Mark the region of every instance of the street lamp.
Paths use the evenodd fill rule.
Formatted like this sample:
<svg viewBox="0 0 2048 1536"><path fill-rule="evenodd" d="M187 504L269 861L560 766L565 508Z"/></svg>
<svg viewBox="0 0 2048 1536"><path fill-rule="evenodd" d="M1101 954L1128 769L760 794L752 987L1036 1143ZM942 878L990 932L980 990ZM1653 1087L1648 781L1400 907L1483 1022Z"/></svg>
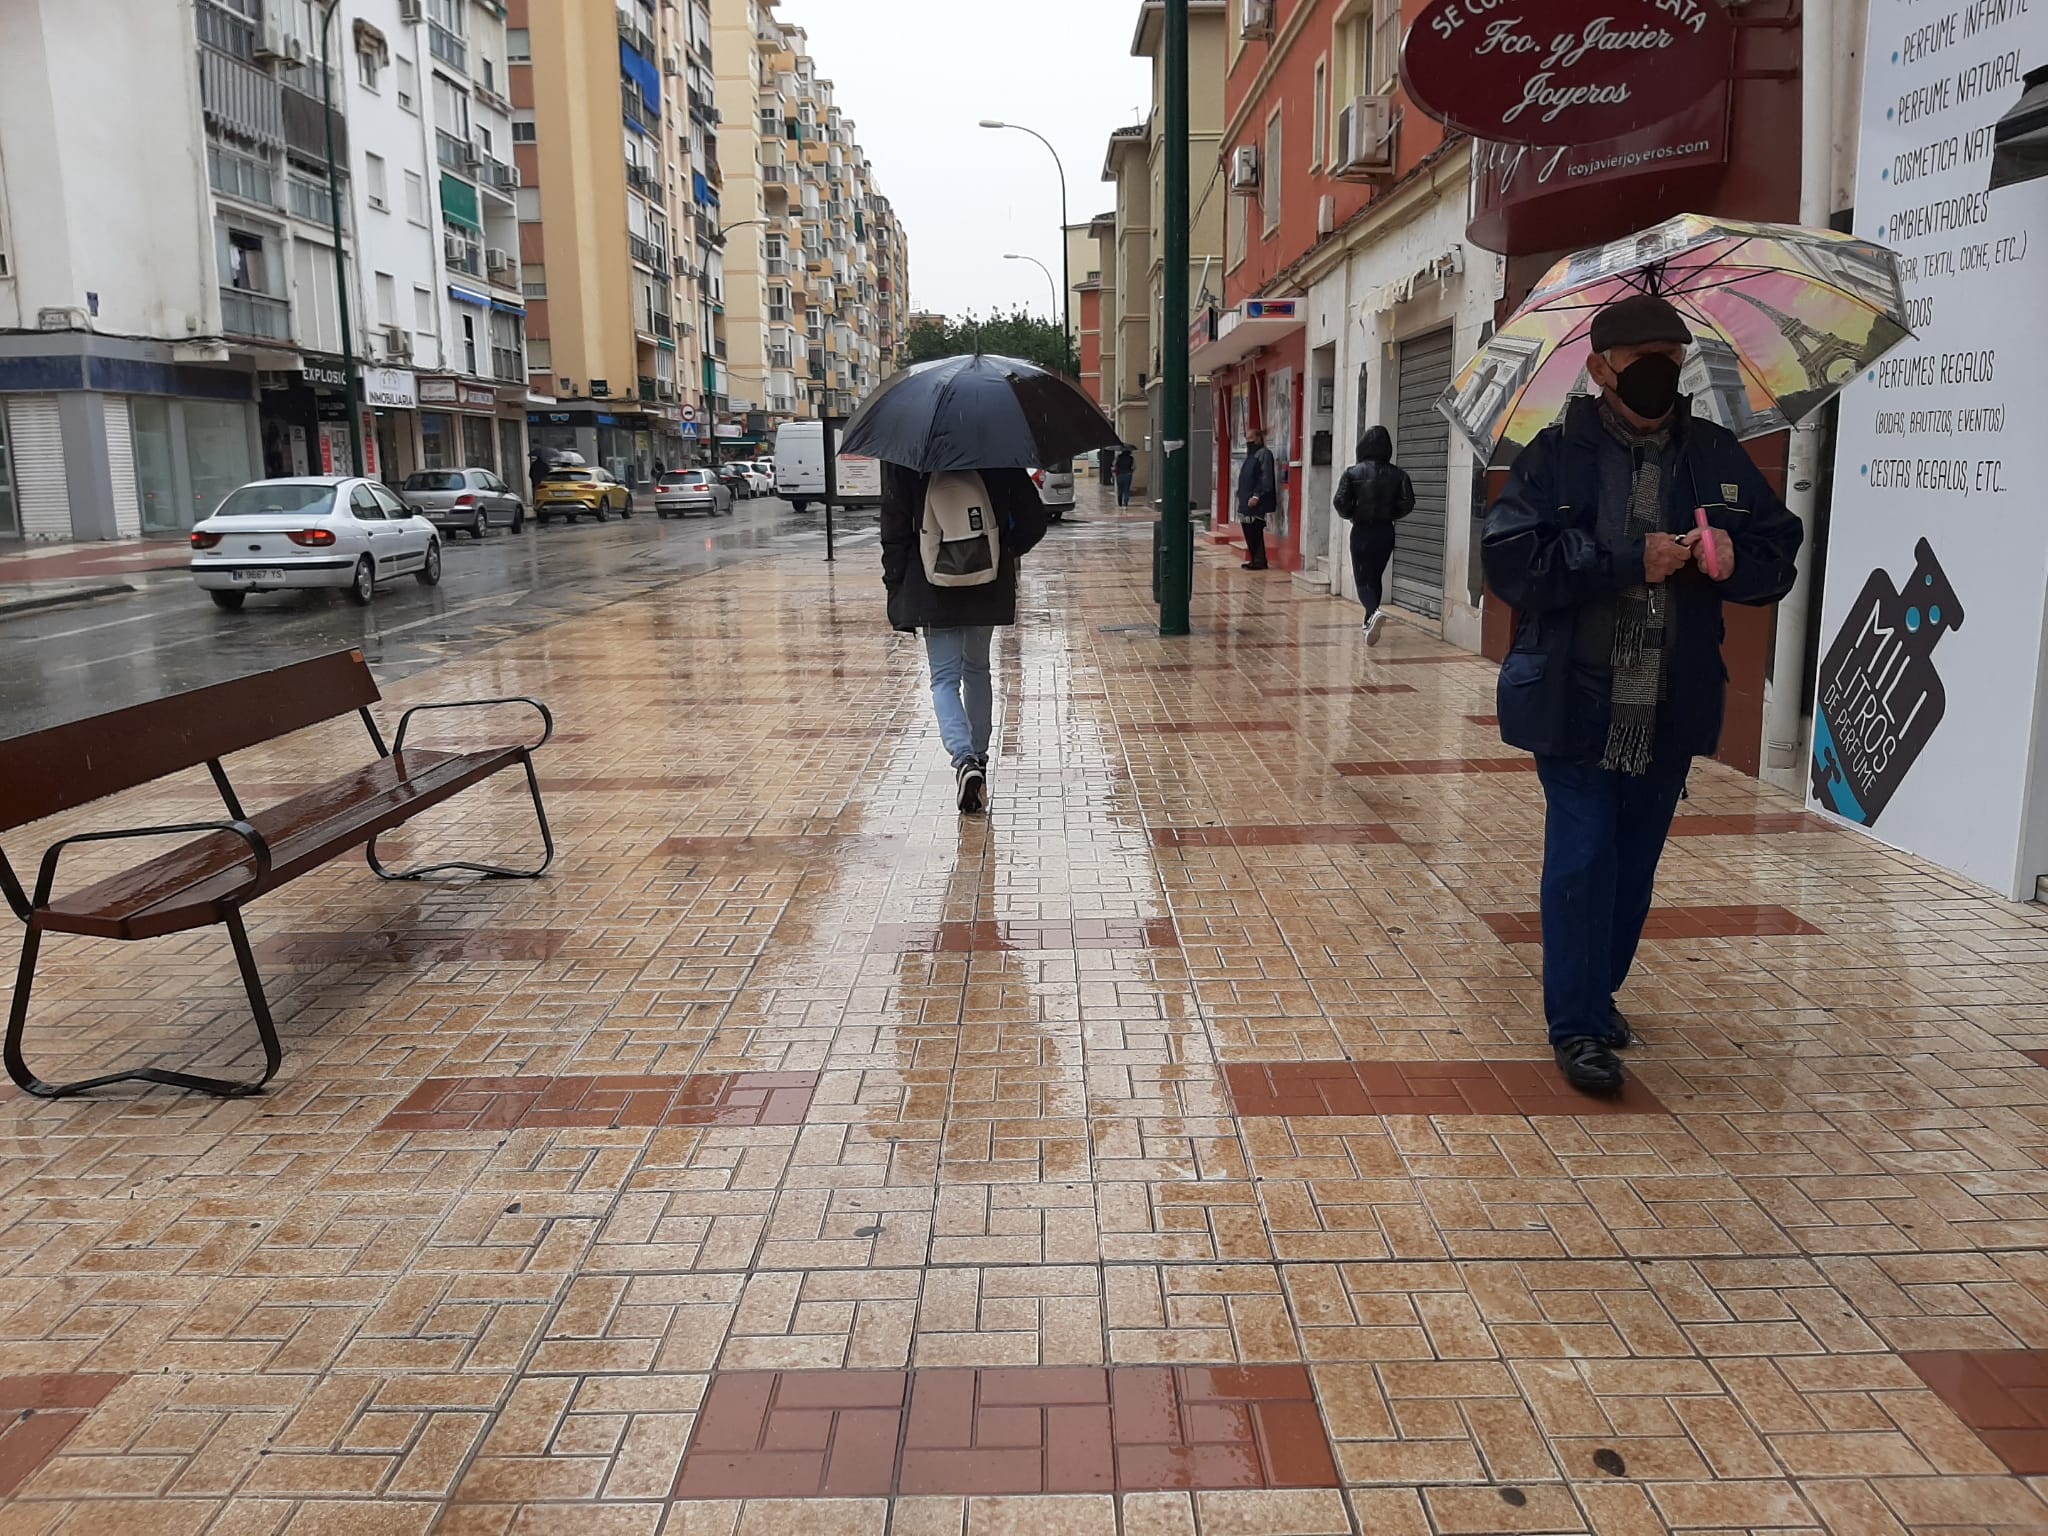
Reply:
<svg viewBox="0 0 2048 1536"><path fill-rule="evenodd" d="M1073 353L1072 292L1068 227L1071 221L1066 178L1063 163L1056 148L1043 135L1028 127L1000 120L983 119L979 127L992 130L1012 130L1026 133L1044 145L1052 156L1058 169L1061 189L1062 215L1060 223L1060 240L1064 286L1062 307L1064 342L1063 351L1067 361L1069 373L1078 373Z"/></svg>
<svg viewBox="0 0 2048 1536"><path fill-rule="evenodd" d="M1008 253L1002 258L1007 261L1023 261L1038 266L1045 276L1054 298L1054 306L1053 313L1057 316L1059 312L1058 297L1052 274L1046 264L1034 257L1012 253Z"/></svg>
<svg viewBox="0 0 2048 1536"><path fill-rule="evenodd" d="M364 476L365 466L361 416L357 404L357 370L352 336L346 260L344 254L341 203L335 156L334 117L332 98L331 38L333 18L340 0L325 0L322 22L321 49L323 119L325 131L325 164L334 252L338 313L342 340L345 402L348 422L352 473L358 477Z"/></svg>

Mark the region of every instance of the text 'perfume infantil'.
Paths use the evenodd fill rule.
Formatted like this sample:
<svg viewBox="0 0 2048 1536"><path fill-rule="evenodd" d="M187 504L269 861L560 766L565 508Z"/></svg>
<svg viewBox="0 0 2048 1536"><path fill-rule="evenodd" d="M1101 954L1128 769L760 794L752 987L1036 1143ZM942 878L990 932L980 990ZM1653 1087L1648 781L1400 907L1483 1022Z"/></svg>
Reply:
<svg viewBox="0 0 2048 1536"><path fill-rule="evenodd" d="M1946 694L1931 655L1943 635L1963 625L1964 611L1928 542L1922 538L1915 546L1916 566L1900 589L1883 569L1872 571L1826 657L1820 674L1815 713L1812 788L1819 804L1842 818L1873 827L1945 716Z"/></svg>

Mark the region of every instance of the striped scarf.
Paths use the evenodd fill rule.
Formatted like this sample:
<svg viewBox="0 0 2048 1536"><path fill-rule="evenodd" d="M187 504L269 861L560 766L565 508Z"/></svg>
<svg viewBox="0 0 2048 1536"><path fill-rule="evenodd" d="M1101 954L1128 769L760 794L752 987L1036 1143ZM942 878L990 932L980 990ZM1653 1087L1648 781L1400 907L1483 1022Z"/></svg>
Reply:
<svg viewBox="0 0 2048 1536"><path fill-rule="evenodd" d="M1667 690L1666 664L1671 626L1668 585L1643 583L1628 588L1619 596L1612 664L1611 719L1602 768L1640 777L1649 770L1654 750L1658 712ZM1643 434L1626 423L1603 401L1600 414L1604 428L1629 454L1628 464L1609 456L1626 481L1626 495L1603 494L1599 522L1603 542L1639 541L1662 529L1664 492L1664 457L1672 438L1668 428Z"/></svg>

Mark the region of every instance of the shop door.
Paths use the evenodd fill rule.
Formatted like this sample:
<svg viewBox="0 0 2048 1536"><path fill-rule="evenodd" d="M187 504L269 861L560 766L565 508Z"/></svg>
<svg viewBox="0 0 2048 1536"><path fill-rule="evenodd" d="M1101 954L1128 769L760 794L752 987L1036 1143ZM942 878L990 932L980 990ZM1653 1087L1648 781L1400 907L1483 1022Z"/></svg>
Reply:
<svg viewBox="0 0 2048 1536"><path fill-rule="evenodd" d="M509 485L521 485L527 470L527 459L524 442L524 423L511 419L499 419L500 452L497 473Z"/></svg>
<svg viewBox="0 0 2048 1536"><path fill-rule="evenodd" d="M1434 408L1454 375L1454 332L1449 328L1401 343L1398 350L1395 460L1412 477L1416 495L1415 511L1399 524L1392 570L1392 600L1397 606L1434 618L1442 613L1447 512L1447 484L1450 443L1448 421Z"/></svg>
<svg viewBox="0 0 2048 1536"><path fill-rule="evenodd" d="M493 420L487 418L467 416L460 418L464 442L464 461L462 467L492 470L496 468Z"/></svg>
<svg viewBox="0 0 2048 1536"><path fill-rule="evenodd" d="M1295 548L1293 511L1299 498L1299 490L1290 473L1295 447L1296 408L1295 371L1283 368L1271 374L1267 378L1266 445L1273 455L1275 476L1279 484L1274 513L1268 533L1269 539L1291 550Z"/></svg>
<svg viewBox="0 0 2048 1536"><path fill-rule="evenodd" d="M130 401L133 459L142 530L146 533L176 532L181 526L180 505L172 447L171 407L166 400L137 396Z"/></svg>

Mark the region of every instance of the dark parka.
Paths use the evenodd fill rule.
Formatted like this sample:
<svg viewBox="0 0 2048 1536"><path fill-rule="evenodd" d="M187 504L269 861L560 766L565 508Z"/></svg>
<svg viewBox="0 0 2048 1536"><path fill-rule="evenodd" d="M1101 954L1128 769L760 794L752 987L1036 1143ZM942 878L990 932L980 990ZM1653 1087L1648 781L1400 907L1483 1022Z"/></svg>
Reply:
<svg viewBox="0 0 2048 1536"><path fill-rule="evenodd" d="M934 588L926 578L919 536L928 476L896 465L884 463L880 531L884 578L888 593L888 615L893 628L903 631L931 628L1010 626L1016 623L1018 561L1043 539L1050 520L1030 474L1020 469L990 469L980 471L1001 524L1002 554L997 581L974 587Z"/></svg>
<svg viewBox="0 0 2048 1536"><path fill-rule="evenodd" d="M1563 422L1544 430L1516 459L1508 486L1489 512L1481 553L1491 591L1517 611L1519 627L1497 684L1502 741L1541 756L1596 762L1604 753L1611 711L1611 671L1597 656L1621 593L1644 580L1644 541L1603 542L1598 531L1603 445L1612 446L1597 398L1572 401ZM1792 590L1803 531L1730 431L1693 416L1682 397L1673 422L1674 470L1669 474L1662 528L1673 535L1695 531L1695 507L1706 508L1710 524L1729 533L1735 549L1736 571L1718 584L1690 565L1673 577L1667 696L1659 708L1656 752L1660 759L1710 756L1717 750L1723 723L1727 674L1721 658L1724 601L1767 607Z"/></svg>
<svg viewBox="0 0 2048 1536"><path fill-rule="evenodd" d="M1334 497L1334 507L1339 516L1359 527L1372 523L1394 523L1412 512L1416 501L1412 481L1406 472L1391 463L1393 447L1391 436L1385 426L1374 425L1366 430L1358 443L1358 461L1345 470Z"/></svg>

